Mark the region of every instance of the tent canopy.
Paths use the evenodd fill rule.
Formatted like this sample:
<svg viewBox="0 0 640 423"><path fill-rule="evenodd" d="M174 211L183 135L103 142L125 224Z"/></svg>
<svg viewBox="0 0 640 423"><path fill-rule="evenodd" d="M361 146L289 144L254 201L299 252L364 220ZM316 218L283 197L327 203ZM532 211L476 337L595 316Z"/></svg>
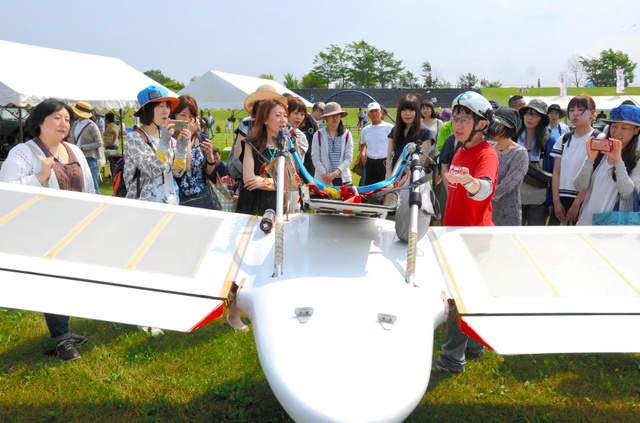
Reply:
<svg viewBox="0 0 640 423"><path fill-rule="evenodd" d="M11 104L22 107L37 104L47 98L52 97L68 102L82 100L90 102L96 108L112 108L137 107L137 93L146 86L158 83L118 58L108 57L47 48L0 40L0 55L2 62L0 69L0 105Z"/></svg>
<svg viewBox="0 0 640 423"><path fill-rule="evenodd" d="M307 107L311 107L312 104L300 96L276 81L218 71L209 70L180 91L180 95L188 94L194 97L201 108L214 109L243 109L244 100L249 94L253 92L261 85L268 84L273 86L279 94L288 93L302 99Z"/></svg>
<svg viewBox="0 0 640 423"><path fill-rule="evenodd" d="M592 96L595 102L597 110L609 110L619 106L624 101L629 100L633 101L636 105L640 105L640 96L619 95L617 96ZM566 110L569 102L574 96L528 96L523 98L527 104L533 99L538 99L544 101L548 106L552 104L557 104L562 108Z"/></svg>

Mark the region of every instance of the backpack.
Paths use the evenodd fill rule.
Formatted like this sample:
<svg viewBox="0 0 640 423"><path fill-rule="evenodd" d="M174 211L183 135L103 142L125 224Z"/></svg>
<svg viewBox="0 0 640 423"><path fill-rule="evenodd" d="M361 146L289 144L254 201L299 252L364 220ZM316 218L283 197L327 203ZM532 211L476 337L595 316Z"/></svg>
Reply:
<svg viewBox="0 0 640 423"><path fill-rule="evenodd" d="M115 163L113 171L112 194L114 196L124 198L127 196L127 189L124 178L125 157L124 156ZM140 171L137 167L134 173L133 180L135 181L136 185L137 198L139 198L141 193L140 186ZM135 130L142 136L148 146L154 149L145 132L137 128Z"/></svg>
<svg viewBox="0 0 640 423"><path fill-rule="evenodd" d="M569 146L574 132L570 131L562 135L562 149L564 153L564 151L565 145ZM596 137L600 135L602 133L598 130L594 128L590 136Z"/></svg>

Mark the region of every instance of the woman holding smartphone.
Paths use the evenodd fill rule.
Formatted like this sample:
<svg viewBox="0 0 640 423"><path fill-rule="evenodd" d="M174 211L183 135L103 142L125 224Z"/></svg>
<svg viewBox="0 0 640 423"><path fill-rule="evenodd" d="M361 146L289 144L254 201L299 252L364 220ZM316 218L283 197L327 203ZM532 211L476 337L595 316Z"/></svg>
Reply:
<svg viewBox="0 0 640 423"><path fill-rule="evenodd" d="M593 214L612 211L617 201L620 211L633 211L633 202L634 192L640 191L640 166L638 166L638 154L637 149L640 130L640 107L628 105L622 105L611 110L611 119L604 121L610 124L608 135L609 140L596 140L601 143L610 145L608 151L601 152L594 149L593 140L586 143L586 157L574 181L577 190L587 192L577 223L579 225L592 225Z"/></svg>
<svg viewBox="0 0 640 423"><path fill-rule="evenodd" d="M191 154L187 157L186 170L183 176L178 179L180 194L179 204L194 207L213 209L213 203L207 180L207 176L215 173L216 163L211 143L200 130L198 123L199 110L196 100L190 95L178 96L179 103L171 113L171 119L187 122L187 127L192 129L192 134L189 143Z"/></svg>

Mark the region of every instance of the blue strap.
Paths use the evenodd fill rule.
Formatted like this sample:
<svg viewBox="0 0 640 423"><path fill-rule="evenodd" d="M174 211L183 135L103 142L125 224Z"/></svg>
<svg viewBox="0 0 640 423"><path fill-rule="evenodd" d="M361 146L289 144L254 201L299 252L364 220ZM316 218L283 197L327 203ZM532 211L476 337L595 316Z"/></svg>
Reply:
<svg viewBox="0 0 640 423"><path fill-rule="evenodd" d="M636 190L634 188L633 193L633 212L640 212L640 196ZM615 204L614 207L613 211L619 211L620 203L620 198L618 195L618 199Z"/></svg>

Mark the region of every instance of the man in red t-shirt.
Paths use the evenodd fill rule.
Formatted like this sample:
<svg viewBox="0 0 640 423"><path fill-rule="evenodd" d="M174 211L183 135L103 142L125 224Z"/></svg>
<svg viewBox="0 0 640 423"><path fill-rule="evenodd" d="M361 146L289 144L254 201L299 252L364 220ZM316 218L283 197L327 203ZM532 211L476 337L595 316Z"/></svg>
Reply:
<svg viewBox="0 0 640 423"><path fill-rule="evenodd" d="M484 138L484 133L492 119L492 107L488 100L476 92L464 92L454 99L452 107L453 111L452 126L456 141L462 143L462 147L458 149L454 156L449 169L444 175L448 185L448 194L443 224L447 226L493 226L492 215L492 200L497 182L499 159L494 149ZM441 349L440 357L434 364L435 369L457 374L464 370L465 358L478 357L484 353L482 345L468 338L458 327L455 304L450 304L447 325L447 338Z"/></svg>

